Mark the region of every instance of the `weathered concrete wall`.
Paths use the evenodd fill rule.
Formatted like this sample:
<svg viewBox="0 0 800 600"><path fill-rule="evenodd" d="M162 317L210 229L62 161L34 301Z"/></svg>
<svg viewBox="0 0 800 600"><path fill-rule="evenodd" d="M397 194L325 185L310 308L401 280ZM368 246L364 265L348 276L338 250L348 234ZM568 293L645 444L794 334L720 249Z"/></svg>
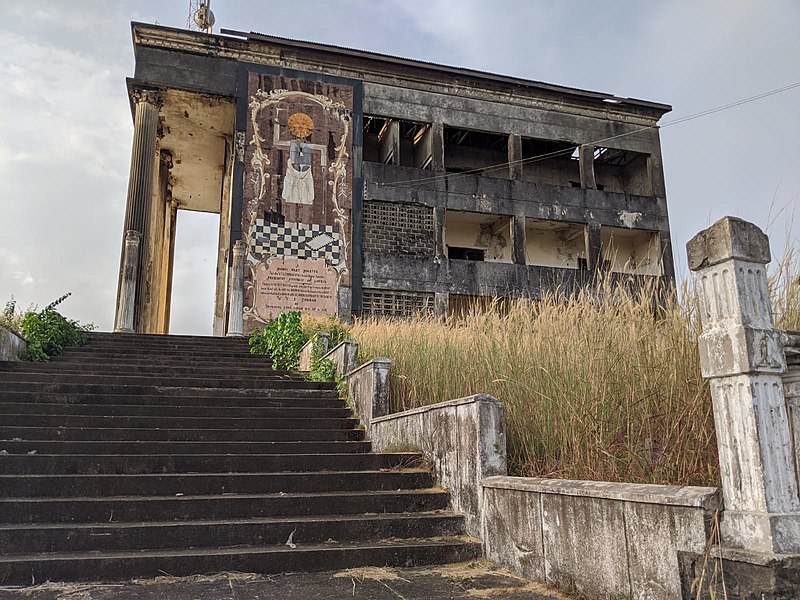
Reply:
<svg viewBox="0 0 800 600"><path fill-rule="evenodd" d="M375 418L388 414L390 409L389 398L389 368L392 360L385 358L375 358L361 365L347 374L348 396L347 400L365 428L368 440L371 433L370 425Z"/></svg>
<svg viewBox="0 0 800 600"><path fill-rule="evenodd" d="M800 332L787 332L787 343L785 347L785 353L787 365L787 371L783 376L784 393L791 430L793 434L793 446L795 461L795 467L798 480L800 480Z"/></svg>
<svg viewBox="0 0 800 600"><path fill-rule="evenodd" d="M0 327L0 360L15 360L19 355L27 350L27 344L25 340L13 332L1 326Z"/></svg>
<svg viewBox="0 0 800 600"><path fill-rule="evenodd" d="M704 552L710 519L719 504L719 491L715 488L646 485L508 477L490 477L483 480L484 498L483 539L487 558L527 578L570 588L592 597L608 598L627 597L644 600L681 599L679 551Z"/></svg>
<svg viewBox="0 0 800 600"><path fill-rule="evenodd" d="M506 474L506 447L504 407L498 400L485 393L464 398L436 404L372 419L369 428L369 435L375 450L380 451L395 447L412 446L421 450L432 462L438 483L449 490L453 509L465 514L467 532L476 537L481 536L481 515L484 503L481 482L484 477Z"/></svg>
<svg viewBox="0 0 800 600"><path fill-rule="evenodd" d="M320 332L311 337L301 349L299 356L299 370L304 371L310 370L313 356L316 350L320 356L324 355L328 352L330 336L327 332Z"/></svg>
<svg viewBox="0 0 800 600"><path fill-rule="evenodd" d="M350 340L344 340L325 354L322 358L332 360L336 366L336 374L345 374L354 370L357 364L358 344Z"/></svg>

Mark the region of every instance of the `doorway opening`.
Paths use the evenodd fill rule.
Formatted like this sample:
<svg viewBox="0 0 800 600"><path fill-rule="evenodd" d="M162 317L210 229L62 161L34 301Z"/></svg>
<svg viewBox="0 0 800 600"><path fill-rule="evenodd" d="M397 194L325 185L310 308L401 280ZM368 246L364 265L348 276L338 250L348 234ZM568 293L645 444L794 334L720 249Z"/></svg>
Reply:
<svg viewBox="0 0 800 600"><path fill-rule="evenodd" d="M177 214L169 326L169 334L212 335L213 330L218 250L216 241L219 233L220 221L220 214L185 210L179 210Z"/></svg>

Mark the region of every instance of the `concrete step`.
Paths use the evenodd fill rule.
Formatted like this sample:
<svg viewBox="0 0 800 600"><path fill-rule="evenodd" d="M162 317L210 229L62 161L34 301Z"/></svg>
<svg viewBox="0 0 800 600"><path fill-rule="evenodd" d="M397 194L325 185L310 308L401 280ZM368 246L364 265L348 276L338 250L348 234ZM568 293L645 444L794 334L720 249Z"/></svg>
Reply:
<svg viewBox="0 0 800 600"><path fill-rule="evenodd" d="M50 397L71 398L84 397L94 399L102 397L115 398L147 397L142 401L147 402L147 398L180 399L180 403L187 399L208 399L214 403L221 404L238 400L293 400L301 401L320 399L338 399L338 393L333 385L323 389L282 388L256 389L244 387L234 388L154 386L105 386L70 384L41 384L34 388L13 384L9 384L0 390L0 397L12 399L27 394L34 399Z"/></svg>
<svg viewBox="0 0 800 600"><path fill-rule="evenodd" d="M78 364L91 364L120 366L165 365L173 364L180 367L209 366L223 368L257 368L272 370L272 362L264 357L255 355L247 355L232 357L223 357L216 355L199 357L192 355L169 357L161 355L137 355L133 356L126 354L116 356L106 353L86 353L82 354L66 353L50 359L49 364L63 366Z"/></svg>
<svg viewBox="0 0 800 600"><path fill-rule="evenodd" d="M95 523L194 520L327 515L335 511L338 515L428 512L447 509L449 495L443 490L428 488L414 490L318 492L303 493L198 495L171 496L35 498L4 498L0 500L2 523Z"/></svg>
<svg viewBox="0 0 800 600"><path fill-rule="evenodd" d="M346 403L333 391L312 391L311 395L298 396L297 394L286 393L281 397L266 397L234 395L222 396L141 395L108 394L54 393L46 393L15 391L14 392L0 391L0 402L75 405L118 405L133 404L145 406L216 407L220 408L235 407L312 408L344 408Z"/></svg>
<svg viewBox="0 0 800 600"><path fill-rule="evenodd" d="M101 428L137 428L152 429L160 427L168 429L225 429L232 428L259 429L352 429L358 425L358 419L336 418L247 418L140 416L101 416L89 414L71 415L6 414L1 422L6 426L41 427L78 427Z"/></svg>
<svg viewBox="0 0 800 600"><path fill-rule="evenodd" d="M245 366L228 366L209 363L204 365L184 365L175 361L154 362L138 364L108 364L97 359L91 362L85 361L71 363L59 362L38 363L20 362L0 362L0 370L15 373L38 373L90 375L140 376L145 375L153 377L191 377L206 378L233 377L241 379L258 378L286 378L302 380L305 376L294 372L273 370L270 366L259 365Z"/></svg>
<svg viewBox="0 0 800 600"><path fill-rule="evenodd" d="M194 417L201 418L215 417L228 418L287 418L291 419L308 418L350 418L353 413L342 405L338 408L247 406L223 406L213 407L207 406L163 404L157 405L115 404L96 404L88 403L74 404L0 401L0 415L22 414L33 415L79 415L102 416Z"/></svg>
<svg viewBox="0 0 800 600"><path fill-rule="evenodd" d="M202 473L172 474L106 475L0 475L0 488L6 498L21 497L41 498L66 497L151 496L238 494L265 494L352 491L415 489L430 487L434 482L430 470L417 468L399 469L390 470L325 471L270 473Z"/></svg>
<svg viewBox="0 0 800 600"><path fill-rule="evenodd" d="M178 576L227 571L270 573L301 571L341 570L371 565L390 566L417 566L468 561L480 556L480 543L476 540L461 538L447 538L439 540L408 540L301 545L293 549L286 546L244 546L198 549L190 549L92 553L86 552L15 555L0 558L0 572L6 573L6 584L28 585L45 581L72 581L97 579L99 573L105 581L129 579L134 577Z"/></svg>
<svg viewBox="0 0 800 600"><path fill-rule="evenodd" d="M341 454L370 452L370 443L365 441L332 441L324 440L255 442L219 441L208 442L168 441L80 441L0 440L0 451L4 450L10 455L27 455L31 452L44 455L137 455L151 453L162 455L210 455L214 454L235 455L279 454Z"/></svg>
<svg viewBox="0 0 800 600"><path fill-rule="evenodd" d="M156 376L136 375L77 373L61 373L56 370L39 372L38 371L0 371L0 388L11 389L14 384L23 383L27 386L62 384L93 385L104 385L108 386L119 385L127 386L144 385L161 387L166 386L210 387L235 388L244 385L250 388L313 389L325 389L331 386L306 380L302 374L283 374L279 372L268 372L258 377L250 376L244 378L220 375L206 377L200 376L176 376L162 375Z"/></svg>
<svg viewBox="0 0 800 600"><path fill-rule="evenodd" d="M248 345L249 338L245 336L237 337L170 334L122 334L110 332L103 332L93 331L88 334L88 343L99 343L110 341L117 343L158 343L158 342L179 344L188 343L192 343L218 345Z"/></svg>
<svg viewBox="0 0 800 600"><path fill-rule="evenodd" d="M322 544L331 539L337 543L357 541L376 541L387 538L402 539L458 536L463 530L463 517L455 514L395 514L389 513L377 515L332 515L292 517L280 517L171 521L155 521L128 523L57 523L0 525L0 546L6 554L31 554L43 552L113 552L131 550L197 548L245 545L280 546L285 544L291 534L297 545Z"/></svg>
<svg viewBox="0 0 800 600"><path fill-rule="evenodd" d="M251 362L262 362L271 365L271 361L268 356L251 354L248 350L215 350L211 349L197 350L185 350L165 348L142 349L130 348L82 346L65 349L62 355L55 357L50 361L56 362L74 357L90 357L99 356L111 359L124 359L128 357L136 359L198 360L211 360L215 358L240 360Z"/></svg>
<svg viewBox="0 0 800 600"><path fill-rule="evenodd" d="M285 395L286 390L312 392L335 390L335 384L326 382L315 382L277 379L269 380L197 380L160 380L154 381L148 378L141 378L136 381L127 381L123 378L99 378L93 381L64 381L56 377L45 376L30 380L31 376L23 376L17 380L1 377L8 374L0 373L0 391L31 391L49 393L124 394L147 395L157 394L172 395L208 395L219 396L228 394L241 396L242 395Z"/></svg>
<svg viewBox="0 0 800 600"><path fill-rule="evenodd" d="M5 440L103 441L108 440L114 441L201 442L280 442L315 440L320 441L359 441L364 439L364 429L245 429L241 428L221 429L175 429L153 428L94 428L78 426L72 427L48 427L26 426L18 427L0 424L0 439Z"/></svg>
<svg viewBox="0 0 800 600"><path fill-rule="evenodd" d="M0 454L0 474L128 474L151 473L210 473L312 471L326 470L341 471L385 469L400 467L419 466L420 455L412 453L357 453L341 454L337 453L317 454L237 454L233 455L217 454L126 454L122 455L106 454L38 454L32 455Z"/></svg>

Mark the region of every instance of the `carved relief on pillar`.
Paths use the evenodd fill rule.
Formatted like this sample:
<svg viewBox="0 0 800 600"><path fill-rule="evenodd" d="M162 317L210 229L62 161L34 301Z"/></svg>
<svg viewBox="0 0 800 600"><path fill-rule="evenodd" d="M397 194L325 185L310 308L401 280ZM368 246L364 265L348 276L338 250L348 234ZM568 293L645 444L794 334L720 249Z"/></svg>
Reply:
<svg viewBox="0 0 800 600"><path fill-rule="evenodd" d="M163 95L162 91L157 89L136 88L131 91L131 96L136 104L144 103L160 109L163 105Z"/></svg>

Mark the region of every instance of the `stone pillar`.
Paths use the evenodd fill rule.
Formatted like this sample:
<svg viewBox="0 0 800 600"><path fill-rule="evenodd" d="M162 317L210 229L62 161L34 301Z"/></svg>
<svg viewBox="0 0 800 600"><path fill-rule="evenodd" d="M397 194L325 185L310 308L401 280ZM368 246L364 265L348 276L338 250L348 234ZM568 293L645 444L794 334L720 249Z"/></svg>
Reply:
<svg viewBox="0 0 800 600"><path fill-rule="evenodd" d="M591 223L587 225L585 232L587 267L590 270L595 270L603 267L600 263L602 259L601 253L602 245L601 228L599 224Z"/></svg>
<svg viewBox="0 0 800 600"><path fill-rule="evenodd" d="M440 122L434 122L432 125L432 169L435 171L445 171L444 143L444 125Z"/></svg>
<svg viewBox="0 0 800 600"><path fill-rule="evenodd" d="M700 348L702 374L710 381L719 454L725 509L721 525L722 545L751 551L773 553L800 553L800 498L792 451L791 434L781 378L786 369L781 332L774 330L765 264L771 260L768 237L753 224L730 217L725 217L690 240L687 246L689 268L695 272L694 283L700 302L702 329Z"/></svg>
<svg viewBox="0 0 800 600"><path fill-rule="evenodd" d="M445 230L446 210L441 207L434 207L433 212L434 242L434 255L435 261L441 264L446 261L447 253L445 239Z"/></svg>
<svg viewBox="0 0 800 600"><path fill-rule="evenodd" d="M588 145L581 145L579 148L579 167L581 187L585 189L596 189L596 184L594 168L594 146Z"/></svg>
<svg viewBox="0 0 800 600"><path fill-rule="evenodd" d="M233 256L230 279L228 326L227 337L239 337L243 335L243 298L244 276L244 262L246 250L246 243L240 239L234 243L233 250Z"/></svg>
<svg viewBox="0 0 800 600"><path fill-rule="evenodd" d="M154 175L157 156L157 143L159 118L159 109L162 103L160 92L153 90L137 90L132 93L135 104L134 129L124 231L138 231L147 244L149 232L150 205L153 193ZM139 316L144 304L144 279L146 275L142 260L147 254L146 248L140 248L137 258L137 278L134 291L133 326L136 331L139 327ZM122 259L121 260L117 304L117 320L118 322L122 296L121 291L123 274Z"/></svg>
<svg viewBox="0 0 800 600"><path fill-rule="evenodd" d="M449 293L445 292L435 292L434 297L434 303L433 307L435 316L439 318L446 318L449 313Z"/></svg>
<svg viewBox="0 0 800 600"><path fill-rule="evenodd" d="M527 264L526 255L526 219L524 215L514 215L511 220L512 259L514 264L524 265Z"/></svg>
<svg viewBox="0 0 800 600"><path fill-rule="evenodd" d="M508 146L509 178L513 180L516 179L522 179L524 166L522 162L522 139L520 135L512 134L508 136Z"/></svg>
<svg viewBox="0 0 800 600"><path fill-rule="evenodd" d="M134 230L128 230L125 236L122 260L123 265L120 283L119 301L114 330L115 333L134 333L134 316L136 285L138 277L141 233Z"/></svg>

